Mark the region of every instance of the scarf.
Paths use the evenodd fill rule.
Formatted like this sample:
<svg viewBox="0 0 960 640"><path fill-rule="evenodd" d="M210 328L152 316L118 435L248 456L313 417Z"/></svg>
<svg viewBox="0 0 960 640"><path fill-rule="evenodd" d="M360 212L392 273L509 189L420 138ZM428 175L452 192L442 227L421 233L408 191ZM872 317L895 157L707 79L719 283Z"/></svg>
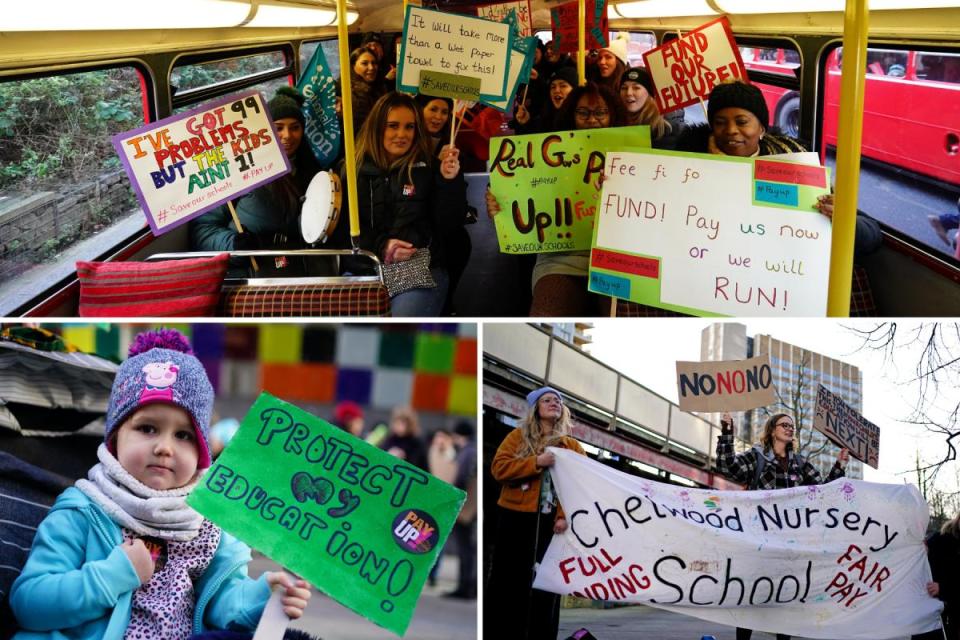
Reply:
<svg viewBox="0 0 960 640"><path fill-rule="evenodd" d="M106 444L101 444L98 449L99 464L93 466L88 473L88 479L79 479L76 483L77 488L103 509L110 518L120 525L140 535L156 537L167 541L190 541L198 535L203 517L186 504L185 498L199 481L199 476L186 486L168 490L154 490L134 478L108 450Z"/></svg>

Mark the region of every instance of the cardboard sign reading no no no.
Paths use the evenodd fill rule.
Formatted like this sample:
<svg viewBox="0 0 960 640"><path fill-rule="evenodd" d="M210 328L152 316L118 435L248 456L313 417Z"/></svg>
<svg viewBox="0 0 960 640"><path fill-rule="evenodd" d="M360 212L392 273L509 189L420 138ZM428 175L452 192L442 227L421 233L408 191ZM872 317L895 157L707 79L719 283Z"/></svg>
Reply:
<svg viewBox="0 0 960 640"><path fill-rule="evenodd" d="M682 411L716 412L727 411L743 411L775 403L775 394L768 354L753 358L733 361L677 362L679 406Z"/></svg>

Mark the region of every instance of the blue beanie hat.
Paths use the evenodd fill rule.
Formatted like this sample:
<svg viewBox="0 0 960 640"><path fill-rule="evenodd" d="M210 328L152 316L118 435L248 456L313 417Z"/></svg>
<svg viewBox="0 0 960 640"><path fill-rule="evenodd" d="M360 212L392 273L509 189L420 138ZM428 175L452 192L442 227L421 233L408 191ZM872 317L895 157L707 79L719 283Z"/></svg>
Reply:
<svg viewBox="0 0 960 640"><path fill-rule="evenodd" d="M187 412L194 426L199 453L198 468L208 468L211 463L208 436L214 397L213 388L200 361L195 357L187 339L176 330L169 329L138 334L129 350L129 357L119 368L113 384L106 418L105 441L116 456L115 445L111 440L117 429L135 410L146 405L160 403L178 406Z"/></svg>
<svg viewBox="0 0 960 640"><path fill-rule="evenodd" d="M529 407L534 408L541 396L548 393L552 393L558 396L563 403L563 397L561 393L552 387L545 386L530 392L526 397Z"/></svg>

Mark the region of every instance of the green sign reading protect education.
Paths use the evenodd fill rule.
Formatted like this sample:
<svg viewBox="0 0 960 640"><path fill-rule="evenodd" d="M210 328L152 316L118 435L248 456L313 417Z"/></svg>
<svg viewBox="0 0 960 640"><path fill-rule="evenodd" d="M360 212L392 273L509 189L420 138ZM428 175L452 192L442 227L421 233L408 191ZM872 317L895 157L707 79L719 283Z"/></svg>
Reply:
<svg viewBox="0 0 960 640"><path fill-rule="evenodd" d="M501 252L511 254L541 253L590 249L605 161L607 151L650 147L649 126L594 129L491 138L490 143L490 187L502 210L494 219Z"/></svg>
<svg viewBox="0 0 960 640"><path fill-rule="evenodd" d="M481 79L477 78L427 70L423 69L420 74L419 92L429 96L443 97L454 99L476 102L480 100Z"/></svg>
<svg viewBox="0 0 960 640"><path fill-rule="evenodd" d="M406 631L423 586L465 499L464 492L288 403L263 392L250 410L234 438L188 498L188 504L220 527L301 576L339 602L381 626L402 636Z"/></svg>

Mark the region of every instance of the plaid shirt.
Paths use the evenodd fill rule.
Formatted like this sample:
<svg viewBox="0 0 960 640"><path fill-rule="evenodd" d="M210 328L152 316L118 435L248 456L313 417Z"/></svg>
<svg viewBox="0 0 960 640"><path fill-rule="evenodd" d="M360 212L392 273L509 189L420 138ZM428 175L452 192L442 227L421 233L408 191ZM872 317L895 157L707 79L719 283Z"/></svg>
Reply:
<svg viewBox="0 0 960 640"><path fill-rule="evenodd" d="M790 454L786 471L771 453L766 457L757 446L741 454L734 453L734 441L732 433L718 436L717 451L717 467L720 472L736 481L747 485L750 490L758 489L763 490L821 484L821 476L817 468L802 456L795 454ZM839 464L835 464L828 475L826 482L845 476L845 471ZM758 466L758 456L764 456L766 461L758 480L756 474Z"/></svg>

